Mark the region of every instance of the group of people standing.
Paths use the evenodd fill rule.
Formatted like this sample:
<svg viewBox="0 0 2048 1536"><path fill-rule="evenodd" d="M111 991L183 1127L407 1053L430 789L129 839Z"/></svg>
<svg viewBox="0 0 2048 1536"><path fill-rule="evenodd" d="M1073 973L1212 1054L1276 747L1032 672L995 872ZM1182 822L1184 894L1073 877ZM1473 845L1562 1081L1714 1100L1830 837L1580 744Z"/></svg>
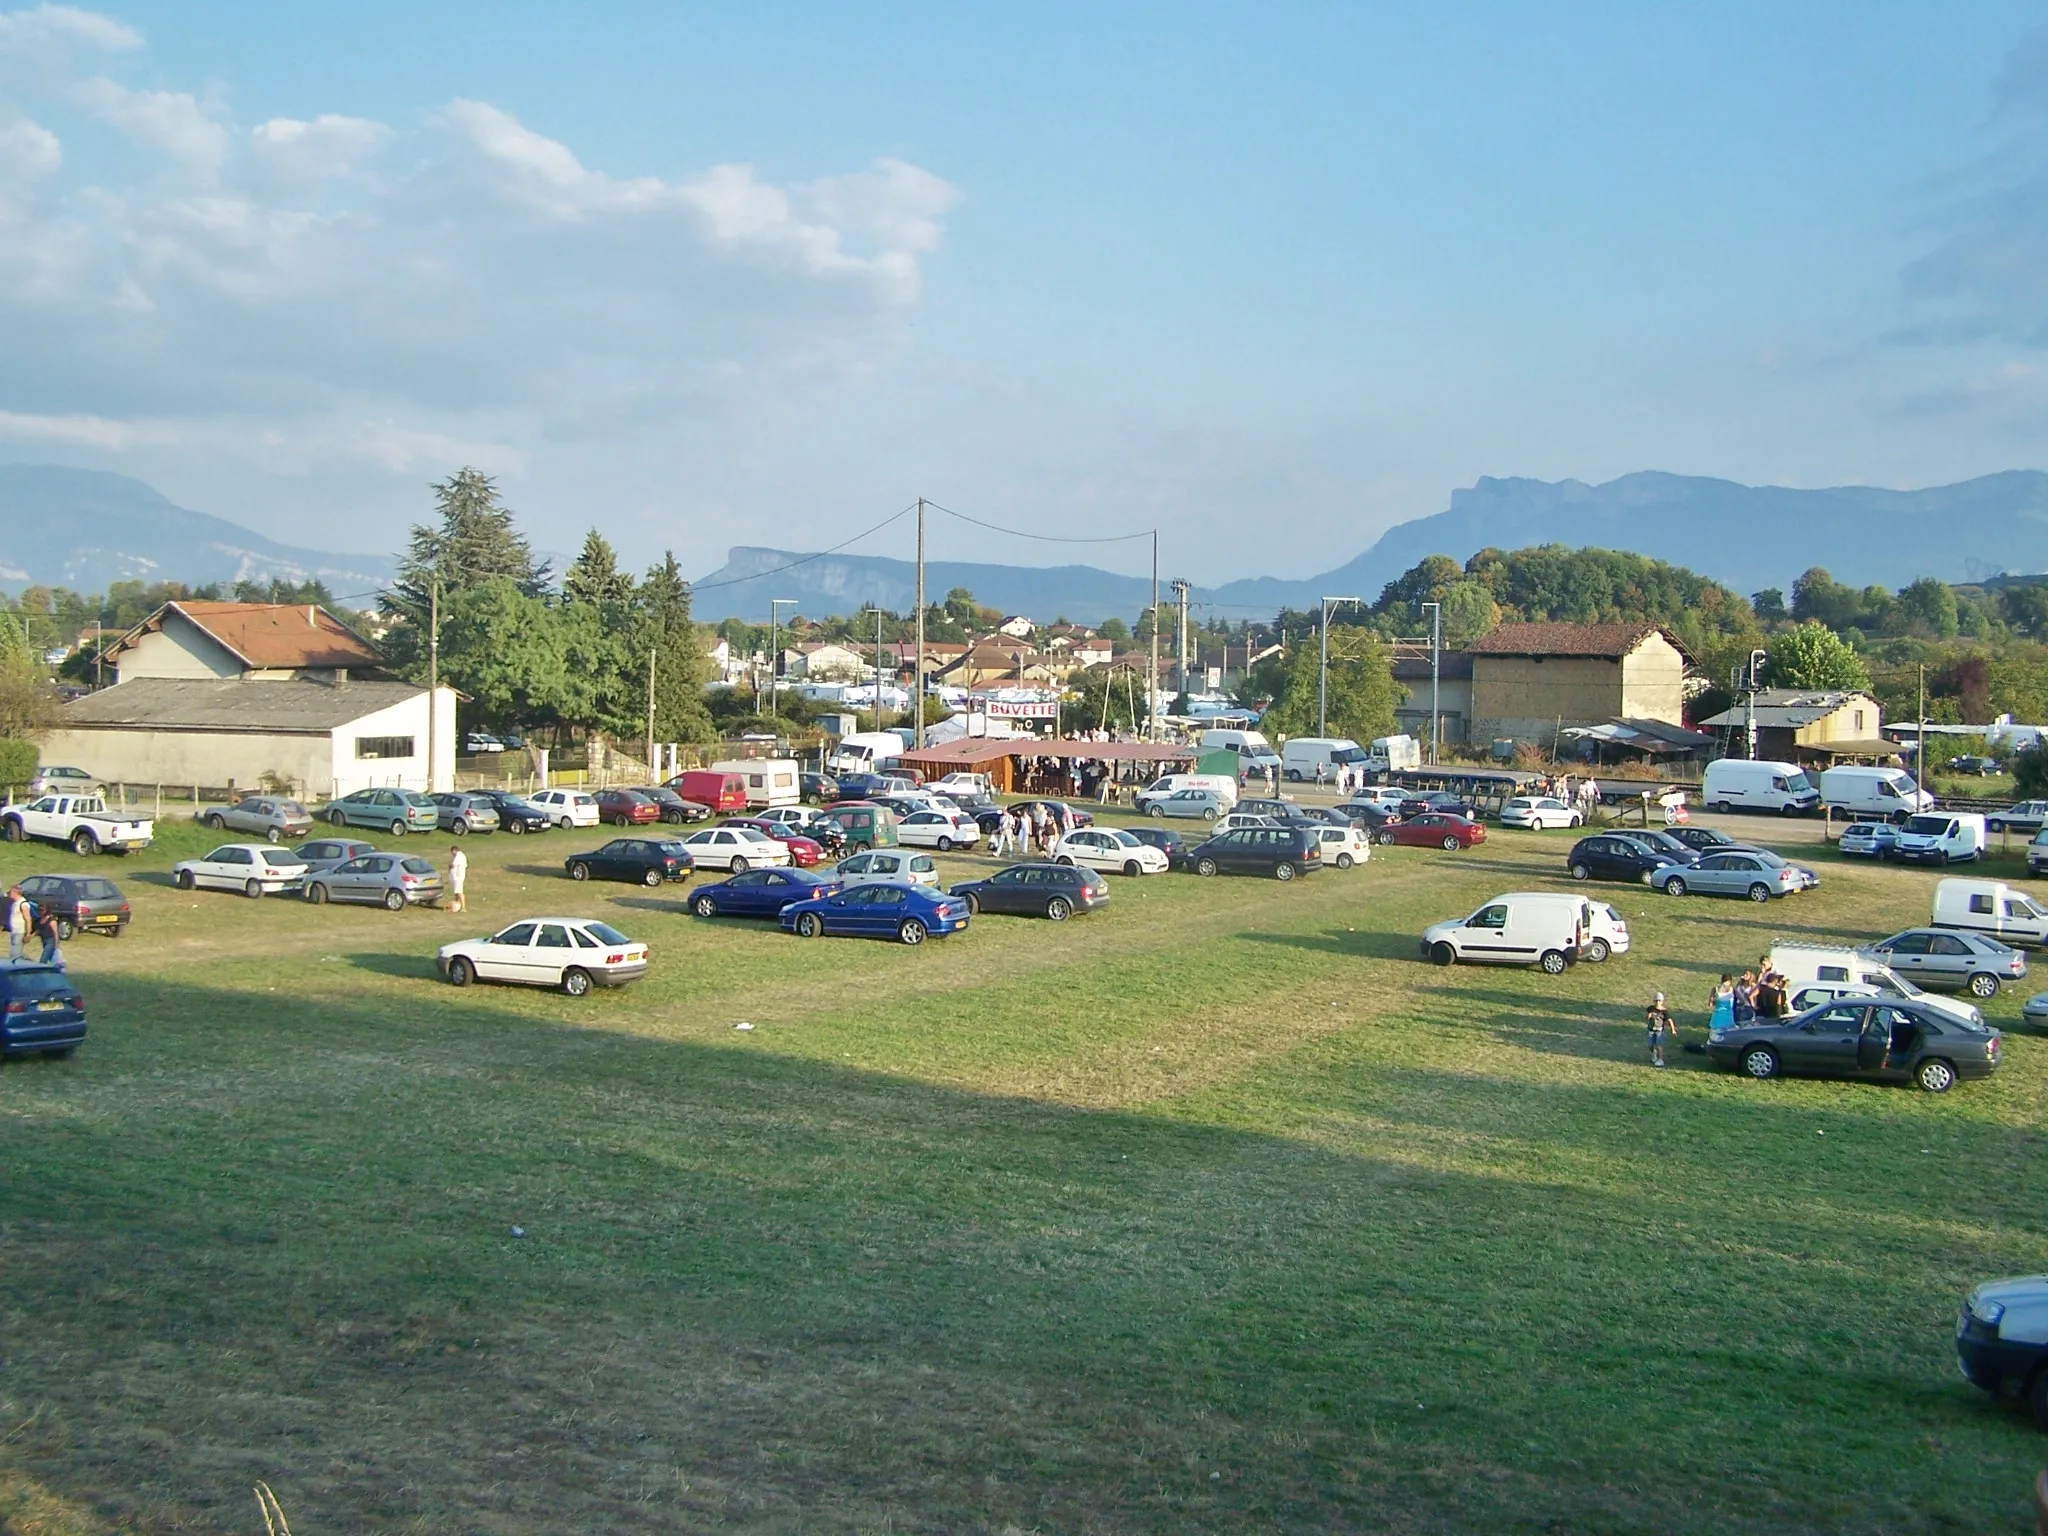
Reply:
<svg viewBox="0 0 2048 1536"><path fill-rule="evenodd" d="M1770 965L1768 954L1738 976L1725 971L1708 992L1709 1033L1753 1023L1759 1018L1775 1019L1787 1016L1789 979ZM1658 992L1645 1012L1647 1042L1653 1066L1665 1067L1665 1040L1677 1038L1677 1023L1667 1007L1665 993Z"/></svg>
<svg viewBox="0 0 2048 1536"><path fill-rule="evenodd" d="M996 857L1026 855L1034 852L1049 855L1068 829L1066 812L1061 805L1034 802L1006 809L994 828L990 848L990 853Z"/></svg>
<svg viewBox="0 0 2048 1536"><path fill-rule="evenodd" d="M63 966L56 913L26 898L18 884L8 889L0 909L7 932L10 963L19 963L25 959L28 942L31 937L40 941L39 963Z"/></svg>

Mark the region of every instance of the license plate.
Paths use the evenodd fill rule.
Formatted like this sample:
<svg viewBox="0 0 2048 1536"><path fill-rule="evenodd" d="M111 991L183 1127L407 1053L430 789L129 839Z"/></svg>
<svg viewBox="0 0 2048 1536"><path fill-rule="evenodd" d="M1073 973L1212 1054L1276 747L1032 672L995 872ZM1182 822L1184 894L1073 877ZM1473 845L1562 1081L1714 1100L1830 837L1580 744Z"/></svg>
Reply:
<svg viewBox="0 0 2048 1536"><path fill-rule="evenodd" d="M118 918L111 915L96 915L87 919L88 924L114 926L118 924Z"/></svg>
<svg viewBox="0 0 2048 1536"><path fill-rule="evenodd" d="M53 1000L40 1000L37 1004L38 1011L61 1011L64 1005L61 1001Z"/></svg>

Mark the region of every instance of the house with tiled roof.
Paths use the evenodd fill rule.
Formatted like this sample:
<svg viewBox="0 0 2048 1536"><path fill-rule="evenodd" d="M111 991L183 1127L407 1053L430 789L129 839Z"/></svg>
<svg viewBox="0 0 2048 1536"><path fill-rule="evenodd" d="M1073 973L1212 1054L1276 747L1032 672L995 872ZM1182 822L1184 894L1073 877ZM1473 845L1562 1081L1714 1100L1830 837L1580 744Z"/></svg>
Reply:
<svg viewBox="0 0 2048 1536"><path fill-rule="evenodd" d="M1519 622L1502 624L1471 643L1471 738L1476 744L1509 737L1548 747L1563 727L1595 725L1619 718L1682 724L1686 671L1691 659L1676 638L1660 626L1643 622L1590 624Z"/></svg>

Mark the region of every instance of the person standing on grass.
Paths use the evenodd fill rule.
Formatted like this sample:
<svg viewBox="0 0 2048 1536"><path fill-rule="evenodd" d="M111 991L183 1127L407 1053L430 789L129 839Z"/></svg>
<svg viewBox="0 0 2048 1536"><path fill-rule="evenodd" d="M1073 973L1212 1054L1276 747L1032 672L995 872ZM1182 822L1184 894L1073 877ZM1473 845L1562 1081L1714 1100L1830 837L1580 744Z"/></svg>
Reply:
<svg viewBox="0 0 2048 1536"><path fill-rule="evenodd" d="M64 963L59 945L58 921L55 913L43 906L31 906L34 930L41 943L40 963L63 969Z"/></svg>
<svg viewBox="0 0 2048 1536"><path fill-rule="evenodd" d="M1757 1018L1755 973L1746 969L1733 989L1732 1006L1732 1018L1735 1025L1740 1027L1754 1023Z"/></svg>
<svg viewBox="0 0 2048 1536"><path fill-rule="evenodd" d="M8 888L4 901L4 916L9 945L10 962L20 962L24 956L25 945L29 930L28 904L17 885Z"/></svg>
<svg viewBox="0 0 2048 1536"><path fill-rule="evenodd" d="M1667 1036L1675 1037L1676 1031L1675 1021L1666 1006L1665 994L1658 992L1645 1013L1647 1043L1653 1066L1661 1069L1666 1065L1664 1043Z"/></svg>
<svg viewBox="0 0 2048 1536"><path fill-rule="evenodd" d="M1722 973L1720 980L1710 991L1709 1002L1710 1009L1709 1028L1710 1033L1728 1029L1734 1023L1734 1001L1735 991L1733 979L1730 973Z"/></svg>
<svg viewBox="0 0 2048 1536"><path fill-rule="evenodd" d="M460 845L451 845L448 872L448 882L449 900L447 909L451 912L462 912L466 910L465 888L468 860Z"/></svg>

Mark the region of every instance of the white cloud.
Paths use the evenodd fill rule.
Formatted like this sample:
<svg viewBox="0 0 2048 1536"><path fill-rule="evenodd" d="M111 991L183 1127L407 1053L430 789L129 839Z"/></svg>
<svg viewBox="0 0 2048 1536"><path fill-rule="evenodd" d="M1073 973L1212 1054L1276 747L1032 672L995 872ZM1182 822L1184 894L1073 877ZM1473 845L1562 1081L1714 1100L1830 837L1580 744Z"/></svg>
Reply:
<svg viewBox="0 0 2048 1536"><path fill-rule="evenodd" d="M42 179L55 173L62 161L61 145L56 135L33 120L22 119L0 127L0 194L11 183L25 183Z"/></svg>
<svg viewBox="0 0 2048 1536"><path fill-rule="evenodd" d="M143 37L136 30L108 16L63 5L43 4L24 10L0 13L0 54L34 58L46 62L61 60L73 48L102 52L127 52L143 47Z"/></svg>
<svg viewBox="0 0 2048 1536"><path fill-rule="evenodd" d="M164 423L119 421L92 415L52 416L0 411L0 439L19 441L81 445L119 452L143 443L162 444L175 440L175 431Z"/></svg>
<svg viewBox="0 0 2048 1536"><path fill-rule="evenodd" d="M78 82L73 91L74 100L95 116L127 134L142 146L157 150L192 171L209 176L219 171L228 150L229 134L189 93L133 90L103 76Z"/></svg>
<svg viewBox="0 0 2048 1536"><path fill-rule="evenodd" d="M250 130L249 145L252 166L257 172L292 187L301 187L327 178L356 175L388 145L394 135L386 125L357 117L323 114L309 121L277 117Z"/></svg>

